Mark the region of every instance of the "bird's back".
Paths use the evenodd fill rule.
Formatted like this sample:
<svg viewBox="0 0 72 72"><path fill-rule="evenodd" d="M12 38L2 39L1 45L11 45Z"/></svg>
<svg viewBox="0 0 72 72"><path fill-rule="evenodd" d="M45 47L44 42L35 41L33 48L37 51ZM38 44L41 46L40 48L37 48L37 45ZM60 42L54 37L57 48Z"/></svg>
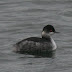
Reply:
<svg viewBox="0 0 72 72"><path fill-rule="evenodd" d="M15 44L15 49L16 47L15 51L18 52L23 53L27 52L25 53L30 52L34 52L39 51L40 52L51 51L53 49L52 42L51 43L50 39L46 39L35 37L31 37L26 39L25 39Z"/></svg>

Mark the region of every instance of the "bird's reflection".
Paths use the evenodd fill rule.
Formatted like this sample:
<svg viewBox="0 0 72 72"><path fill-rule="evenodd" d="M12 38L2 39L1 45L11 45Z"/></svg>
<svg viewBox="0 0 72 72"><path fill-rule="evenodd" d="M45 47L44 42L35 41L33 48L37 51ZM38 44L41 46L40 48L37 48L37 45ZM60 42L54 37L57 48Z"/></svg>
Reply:
<svg viewBox="0 0 72 72"><path fill-rule="evenodd" d="M23 52L25 51L21 52L23 51L17 52L17 53L30 55L34 55L37 59L39 57L43 57L54 58L55 56L55 54L56 50L50 51L35 51L37 50L33 51L27 52L29 51L25 52L27 51Z"/></svg>

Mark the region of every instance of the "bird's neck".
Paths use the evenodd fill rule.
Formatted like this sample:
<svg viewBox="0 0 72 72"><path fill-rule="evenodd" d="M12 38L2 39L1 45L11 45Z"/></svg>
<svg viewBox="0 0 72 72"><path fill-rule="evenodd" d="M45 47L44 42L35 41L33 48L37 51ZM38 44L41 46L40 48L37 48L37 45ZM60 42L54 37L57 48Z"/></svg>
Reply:
<svg viewBox="0 0 72 72"><path fill-rule="evenodd" d="M42 36L42 40L43 39L50 41L51 41L51 37L49 36L46 37Z"/></svg>

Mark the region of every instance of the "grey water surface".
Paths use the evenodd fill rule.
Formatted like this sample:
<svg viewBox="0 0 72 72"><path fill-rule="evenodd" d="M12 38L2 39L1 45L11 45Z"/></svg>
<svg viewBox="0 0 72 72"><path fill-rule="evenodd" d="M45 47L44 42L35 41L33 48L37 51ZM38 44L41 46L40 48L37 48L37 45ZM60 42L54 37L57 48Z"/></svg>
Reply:
<svg viewBox="0 0 72 72"><path fill-rule="evenodd" d="M72 72L72 0L0 0L0 72ZM13 52L13 44L14 44L19 41L23 39L28 37L35 36L40 37L41 35L42 28L48 24L54 25L53 26L57 29L55 30L61 32L52 36L55 41L57 45L58 46L55 54L55 58L35 58L34 56L30 55L18 54Z"/></svg>

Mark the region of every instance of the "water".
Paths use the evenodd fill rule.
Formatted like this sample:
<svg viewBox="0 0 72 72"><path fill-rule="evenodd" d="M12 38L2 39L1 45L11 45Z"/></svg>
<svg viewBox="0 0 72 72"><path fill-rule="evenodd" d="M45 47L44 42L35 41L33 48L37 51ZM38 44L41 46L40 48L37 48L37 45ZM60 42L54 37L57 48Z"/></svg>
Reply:
<svg viewBox="0 0 72 72"><path fill-rule="evenodd" d="M72 1L70 0L37 0L4 0L0 0L0 72L72 72ZM40 37L41 35L42 28L48 24L52 24L56 29L56 30L60 32L59 34L55 34L53 37L55 41L56 42L58 47L56 51L55 58L35 58L34 56L30 55L17 54L12 51L13 49L13 44L14 44L19 41L25 38L32 36L36 36Z"/></svg>

